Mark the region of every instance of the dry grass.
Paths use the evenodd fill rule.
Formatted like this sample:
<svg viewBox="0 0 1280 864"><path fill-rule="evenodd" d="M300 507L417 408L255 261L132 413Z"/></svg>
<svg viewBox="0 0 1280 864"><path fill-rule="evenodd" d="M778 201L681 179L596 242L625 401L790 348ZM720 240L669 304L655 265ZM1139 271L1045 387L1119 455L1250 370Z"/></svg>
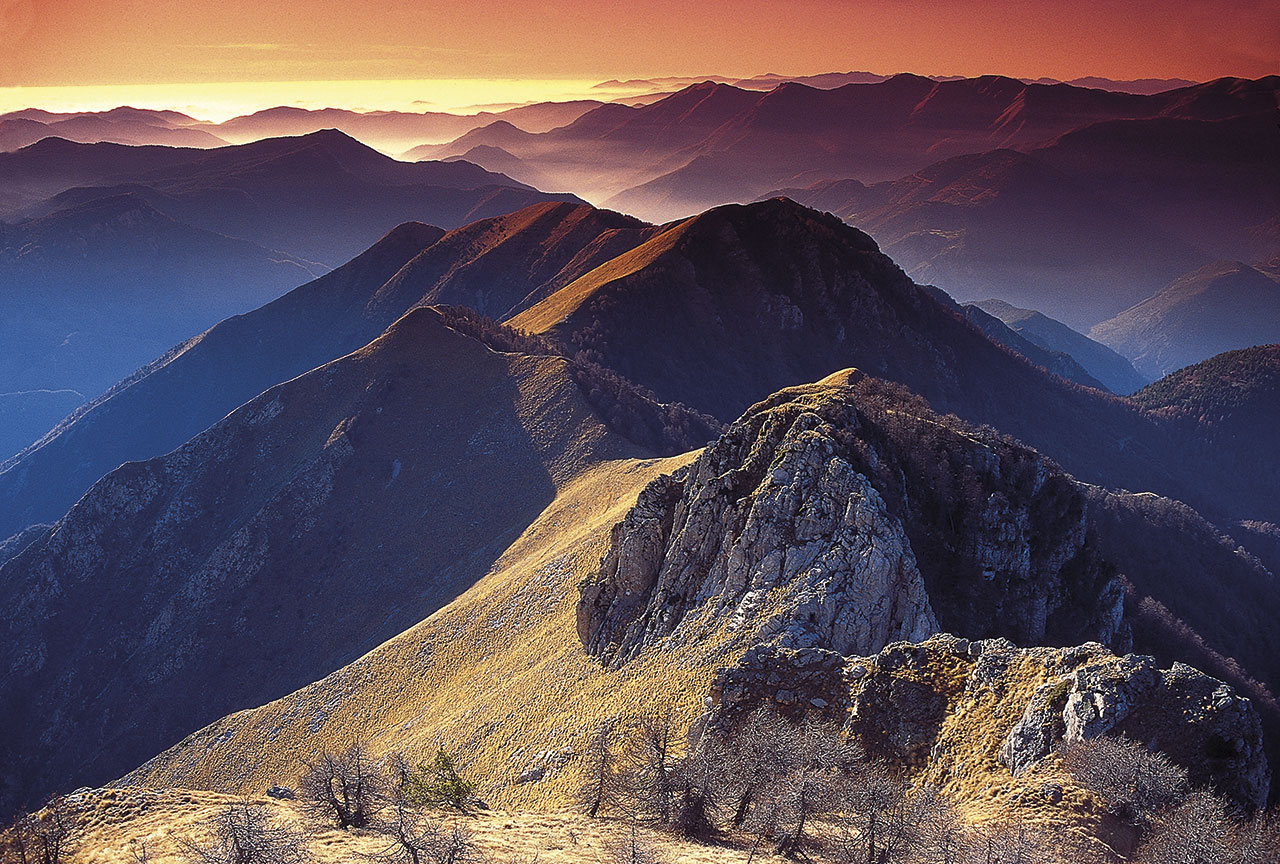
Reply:
<svg viewBox="0 0 1280 864"><path fill-rule="evenodd" d="M200 788L256 795L275 783L292 785L304 761L322 749L340 749L359 739L376 754L396 749L425 760L442 744L456 754L464 772L477 781L481 796L494 805L515 810L563 808L578 782L576 761L594 727L603 719L628 719L659 710L671 710L680 724L698 715L713 670L726 661L726 636L720 635L676 652L655 652L618 670L605 670L585 654L575 635L577 584L600 564L611 526L620 519L645 483L690 457L671 460L606 462L571 483L498 562L488 576L446 608L326 678L275 702L230 716L193 735L125 779L144 786ZM544 780L522 784L514 782L524 771L545 767Z"/></svg>
<svg viewBox="0 0 1280 864"><path fill-rule="evenodd" d="M145 845L151 864L186 864L178 840L198 841L203 831L202 823L235 798L217 793L171 789L159 790L132 788L95 790L83 795L74 813L78 827L76 864L135 864L131 851ZM440 814L442 824L457 822L470 832L483 861L499 864L537 859L538 864L607 864L611 847L629 837L630 823L608 819L593 820L566 812L516 813L494 811L462 816ZM382 849L386 843L370 832L346 832L311 825L295 803L256 796L253 801L268 807L279 824L292 824L309 832L314 864L334 864L356 860L359 853ZM748 853L740 846L707 846L685 843L647 827L638 831L670 864L728 864L745 861ZM756 860L775 860L770 856L757 854Z"/></svg>

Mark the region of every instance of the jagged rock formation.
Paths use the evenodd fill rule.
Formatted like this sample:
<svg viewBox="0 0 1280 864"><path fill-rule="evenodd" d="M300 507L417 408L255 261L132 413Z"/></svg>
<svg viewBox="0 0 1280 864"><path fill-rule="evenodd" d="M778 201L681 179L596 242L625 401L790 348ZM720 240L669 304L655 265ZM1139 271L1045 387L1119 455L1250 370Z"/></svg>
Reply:
<svg viewBox="0 0 1280 864"><path fill-rule="evenodd" d="M710 710L700 723L730 727L757 706L769 704L790 715L812 710L843 723L871 751L923 772L934 782L960 789L971 783L992 785L1011 797L1037 788L1054 773L1053 749L1062 743L1120 733L1158 749L1189 770L1192 783L1209 785L1249 809L1264 805L1271 775L1262 748L1261 724L1252 704L1223 683L1181 663L1162 671L1152 658L1138 655L1117 656L1096 642L1068 648L1018 648L1006 640L970 641L941 633L919 644L893 643L871 657L848 657L815 648L796 651L770 646L748 650L733 667L720 671L710 690Z"/></svg>
<svg viewBox="0 0 1280 864"><path fill-rule="evenodd" d="M813 385L784 390L755 406L681 473L651 483L615 532L598 575L582 584L577 623L580 638L592 653L622 662L663 639L678 641L722 624L755 640L773 639L789 647L820 647L845 654L873 652L893 640L922 638L940 627L978 636L1005 635L1026 643L1088 639L1123 642L1122 593L1112 571L1093 551L1083 496L1067 476L1038 454L1000 437L933 414L921 400L851 369Z"/></svg>

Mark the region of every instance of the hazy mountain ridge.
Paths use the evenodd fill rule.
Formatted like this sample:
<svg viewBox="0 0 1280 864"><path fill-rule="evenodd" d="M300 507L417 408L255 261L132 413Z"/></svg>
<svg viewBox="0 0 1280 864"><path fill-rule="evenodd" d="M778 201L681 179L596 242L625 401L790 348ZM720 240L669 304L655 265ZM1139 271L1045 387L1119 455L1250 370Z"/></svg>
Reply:
<svg viewBox="0 0 1280 864"><path fill-rule="evenodd" d="M1136 365L1154 379L1228 351L1280 342L1280 278L1239 261L1220 261L1183 275L1152 296L1092 328L1089 335L1131 358Z"/></svg>
<svg viewBox="0 0 1280 864"><path fill-rule="evenodd" d="M572 204L537 205L513 215L479 221L451 232L419 224L404 224L345 266L253 312L224 321L144 369L83 408L38 443L0 465L0 534L8 534L30 523L57 519L94 481L123 461L147 459L169 451L259 392L363 346L413 306L434 303L463 303L484 308L483 295L493 296L504 279L507 286L497 313L546 283L554 285L562 267L573 277L599 254L612 254L619 242L640 242L645 229L626 217Z"/></svg>
<svg viewBox="0 0 1280 864"><path fill-rule="evenodd" d="M1034 310L1019 309L999 300L985 300L972 305L996 317L1044 350L1065 353L1098 378L1112 392L1123 395L1134 392L1150 382L1120 355L1103 345Z"/></svg>
<svg viewBox="0 0 1280 864"><path fill-rule="evenodd" d="M136 195L126 194L97 199L12 226L0 223L0 332L6 348L0 355L0 391L71 390L90 399L176 343L229 316L253 309L326 271L321 265L173 220ZM48 430L48 425L23 440L5 438L6 458Z"/></svg>
<svg viewBox="0 0 1280 864"><path fill-rule="evenodd" d="M264 392L166 457L123 465L103 478L48 532L0 567L5 596L4 727L32 730L33 736L7 742L6 804L91 774L102 783L199 725L244 705L271 700L344 664L450 602L550 503L557 490L595 462L646 453L601 422L561 358L499 354L449 328L435 310L417 308L362 350ZM245 664L258 665L266 654L272 658L254 677L241 674ZM188 690L192 675L203 681L198 698ZM498 485L510 485L500 504L491 494ZM440 541L423 548L424 533Z"/></svg>

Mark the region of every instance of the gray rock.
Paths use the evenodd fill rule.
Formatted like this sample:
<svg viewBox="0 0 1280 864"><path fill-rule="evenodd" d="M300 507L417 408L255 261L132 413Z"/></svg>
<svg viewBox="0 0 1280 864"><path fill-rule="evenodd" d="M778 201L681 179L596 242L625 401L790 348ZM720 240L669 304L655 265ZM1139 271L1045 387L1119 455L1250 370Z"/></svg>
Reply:
<svg viewBox="0 0 1280 864"><path fill-rule="evenodd" d="M849 655L874 653L895 640L921 640L946 625L1039 643L1065 632L1111 642L1122 630L1119 584L1091 549L1085 500L1071 479L1029 449L930 415L922 404L887 411L876 388L853 371L822 383L783 391L755 406L687 467L652 483L617 527L598 574L580 585L577 634L591 653L618 665L677 633L696 609L750 643L769 641L793 649L822 648ZM966 640L956 640L960 654L973 650Z"/></svg>

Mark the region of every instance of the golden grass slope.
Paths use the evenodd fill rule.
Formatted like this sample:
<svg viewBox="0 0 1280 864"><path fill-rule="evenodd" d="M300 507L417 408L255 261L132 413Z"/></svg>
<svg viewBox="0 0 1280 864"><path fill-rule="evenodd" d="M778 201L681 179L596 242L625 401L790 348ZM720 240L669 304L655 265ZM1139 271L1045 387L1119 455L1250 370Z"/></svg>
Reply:
<svg viewBox="0 0 1280 864"><path fill-rule="evenodd" d="M193 735L123 778L129 784L202 788L245 793L261 792L274 783L292 785L306 760L322 749L343 748L358 739L376 754L399 749L424 760L442 745L453 751L488 803L514 809L557 808L567 803L578 773L572 763L582 753L588 734L605 718L627 718L669 708L683 725L698 715L714 667L725 660L720 639L712 639L679 652L654 652L620 670L604 670L586 655L576 637L575 614L578 581L599 566L612 525L620 519L647 481L691 459L691 454L664 460L621 460L602 463L568 484L547 509L501 557L489 575L448 606L344 668L284 698L222 719ZM534 767L547 769L541 782L516 783L521 774Z"/></svg>
<svg viewBox="0 0 1280 864"><path fill-rule="evenodd" d="M150 864L186 864L179 841L199 842L205 830L203 823L238 797L212 792L175 789L104 789L79 793L70 808L75 826L76 864L137 864L133 854L145 847ZM484 811L464 816L440 814L438 822L445 825L458 824L470 833L481 861L503 864L521 861L542 864L607 864L612 861L609 851L629 836L630 824L607 819L593 820L567 813L514 813L502 811ZM310 834L309 850L313 864L349 862L385 849L386 842L370 832L346 832L330 828L316 828L293 802L252 795L251 802L268 808L274 825L298 827ZM738 846L702 846L678 841L665 833L641 826L638 833L668 862L684 864L727 864L746 861L748 852ZM756 860L776 860L770 855L756 854Z"/></svg>

